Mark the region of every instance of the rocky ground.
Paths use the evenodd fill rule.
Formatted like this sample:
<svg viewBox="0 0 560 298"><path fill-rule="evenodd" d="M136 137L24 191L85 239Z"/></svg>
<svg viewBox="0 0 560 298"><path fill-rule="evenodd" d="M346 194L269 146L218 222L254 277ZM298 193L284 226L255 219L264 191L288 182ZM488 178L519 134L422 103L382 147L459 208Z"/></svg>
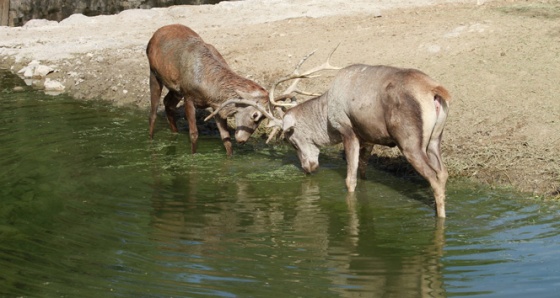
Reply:
<svg viewBox="0 0 560 298"><path fill-rule="evenodd" d="M341 44L333 56L332 63L343 66L355 63L384 64L421 69L449 89L453 97L443 144L444 158L453 177L468 177L494 186L510 187L539 196L559 198L560 186L560 35L560 0L530 1L404 1L330 1L326 4L319 1L246 0L201 6L182 6L145 10L129 10L113 16L86 17L77 14L60 22L33 21L20 28L0 27L0 66L24 75L33 76L38 64L48 73L34 82L40 86L48 79L47 88L61 89L78 99L98 99L110 101L118 105L133 105L146 110L149 104L148 67L144 46L157 28L170 23L182 23L197 31L207 42L213 44L236 71L268 88L272 81L290 72L300 59L315 48L319 50L304 66L310 67L321 62L336 45ZM326 75L300 84L305 89L319 92L326 90L332 75ZM398 157L398 151L378 149L376 162L386 161L388 157Z"/></svg>

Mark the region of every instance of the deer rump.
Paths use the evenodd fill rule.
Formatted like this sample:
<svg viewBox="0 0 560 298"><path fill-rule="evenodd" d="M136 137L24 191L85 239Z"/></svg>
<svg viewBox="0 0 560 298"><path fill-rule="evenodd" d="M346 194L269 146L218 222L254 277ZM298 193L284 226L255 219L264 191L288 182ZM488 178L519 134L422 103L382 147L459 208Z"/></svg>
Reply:
<svg viewBox="0 0 560 298"><path fill-rule="evenodd" d="M327 118L329 125L343 135L347 129L352 129L362 144L394 146L417 149L426 151L431 140L440 141L448 110L449 94L445 89L421 71L413 69L406 69L384 66L353 65L344 69L339 72L326 95L328 109Z"/></svg>

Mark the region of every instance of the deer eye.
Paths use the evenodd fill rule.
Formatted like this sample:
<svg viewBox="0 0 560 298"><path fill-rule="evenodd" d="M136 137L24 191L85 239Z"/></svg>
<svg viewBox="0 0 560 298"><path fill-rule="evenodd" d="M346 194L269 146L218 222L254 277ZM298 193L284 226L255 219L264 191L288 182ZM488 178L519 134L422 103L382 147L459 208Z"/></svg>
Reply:
<svg viewBox="0 0 560 298"><path fill-rule="evenodd" d="M292 126L288 128L284 131L284 134L288 136L289 136L293 134L294 132L294 127Z"/></svg>
<svg viewBox="0 0 560 298"><path fill-rule="evenodd" d="M255 122L259 120L260 119L262 115L261 113L257 111L258 112L255 112L252 114L252 118Z"/></svg>
<svg viewBox="0 0 560 298"><path fill-rule="evenodd" d="M295 150L298 151L299 151L299 148L295 142L290 142L290 143Z"/></svg>

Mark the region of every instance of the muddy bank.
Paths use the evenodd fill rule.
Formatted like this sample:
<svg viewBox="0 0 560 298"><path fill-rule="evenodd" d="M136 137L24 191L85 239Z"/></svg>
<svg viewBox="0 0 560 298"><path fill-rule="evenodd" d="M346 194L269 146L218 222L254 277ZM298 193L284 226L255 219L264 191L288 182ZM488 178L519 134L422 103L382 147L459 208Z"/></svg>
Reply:
<svg viewBox="0 0 560 298"><path fill-rule="evenodd" d="M34 59L54 70L47 77L64 85L64 91L79 99L102 99L121 105L133 105L145 110L149 103L148 72L145 45L154 30L168 23L181 23L191 27L221 52L233 69L268 88L273 80L291 71L301 57L314 49L319 49L308 65L319 63L337 43L341 44L333 58L333 64L344 65L355 63L384 64L421 69L447 87L454 96L444 138L443 152L452 177L468 177L491 185L510 187L536 195L558 196L560 181L560 90L555 78L560 77L560 5L556 0L533 3L522 1L493 1L477 5L476 1L461 3L440 3L432 6L411 7L410 1L401 1L401 7L377 6L356 6L337 11L335 6L308 1L296 8L289 6L291 1L242 1L233 3L195 7L183 6L161 9L125 11L115 16L100 16L92 18L75 16L58 23L39 23L21 28L0 28L0 65L17 73ZM327 89L331 75L301 83L302 88L319 92ZM385 163L385 156L398 156L397 150L382 150L377 161ZM127 26L116 26L110 31L105 29L117 22Z"/></svg>

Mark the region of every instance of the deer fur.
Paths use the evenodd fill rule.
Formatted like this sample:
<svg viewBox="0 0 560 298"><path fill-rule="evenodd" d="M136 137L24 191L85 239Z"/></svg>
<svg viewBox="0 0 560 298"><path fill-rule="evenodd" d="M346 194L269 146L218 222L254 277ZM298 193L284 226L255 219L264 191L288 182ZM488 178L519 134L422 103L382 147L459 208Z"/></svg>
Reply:
<svg viewBox="0 0 560 298"><path fill-rule="evenodd" d="M205 43L199 35L188 27L178 24L163 26L154 33L147 46L146 52L149 60L150 74L151 109L149 123L149 136L153 139L157 108L159 104L163 85L169 90L163 101L167 118L172 131L177 132L176 117L176 106L184 97L185 116L189 125L189 132L191 143L191 153L195 153L197 149L198 132L195 116L195 108L201 109L210 108L215 109L228 99L241 98L263 104L268 104L268 92L258 84L235 73L216 49L212 45ZM232 147L229 133L227 129L227 118L235 116L236 128L235 137L237 142L244 143L256 129L263 118L261 112L251 106L245 105L234 105L221 110L215 117L216 123L228 157L232 155Z"/></svg>
<svg viewBox="0 0 560 298"><path fill-rule="evenodd" d="M347 169L346 186L349 192L354 192L357 184L357 172L365 179L365 169L374 144L389 146L398 146L407 160L430 184L434 193L437 215L445 218L445 188L448 174L441 156L441 140L451 98L447 90L421 71L387 66L373 66L357 64L346 67L339 71L328 91L320 96L309 100L287 110L281 122L285 137L296 150L303 170L308 173L314 172L319 166L318 158L321 147L343 143L348 165Z"/></svg>

